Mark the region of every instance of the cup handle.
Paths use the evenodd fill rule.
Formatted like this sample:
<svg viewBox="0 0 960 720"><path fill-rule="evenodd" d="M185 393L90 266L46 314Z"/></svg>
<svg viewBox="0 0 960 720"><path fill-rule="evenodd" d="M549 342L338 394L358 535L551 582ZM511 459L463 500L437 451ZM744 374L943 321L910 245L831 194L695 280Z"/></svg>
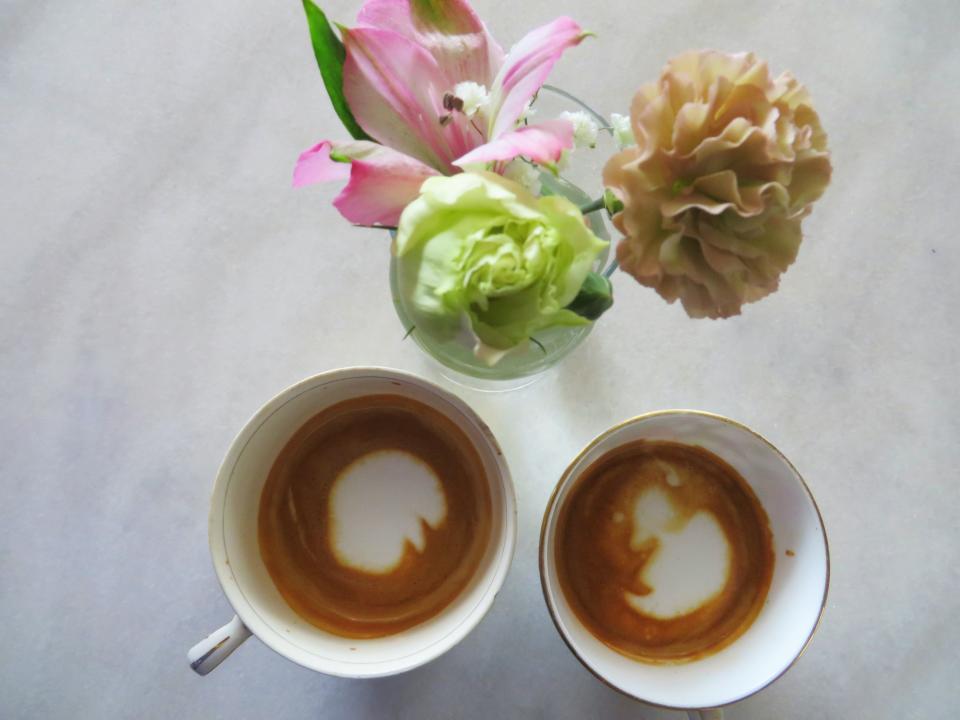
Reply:
<svg viewBox="0 0 960 720"><path fill-rule="evenodd" d="M250 636L251 632L242 622L236 614L232 620L195 645L188 651L187 656L191 668L197 673L202 676L207 674L215 668Z"/></svg>
<svg viewBox="0 0 960 720"><path fill-rule="evenodd" d="M687 711L689 720L723 720L724 714L722 708L711 708L713 709L691 710Z"/></svg>

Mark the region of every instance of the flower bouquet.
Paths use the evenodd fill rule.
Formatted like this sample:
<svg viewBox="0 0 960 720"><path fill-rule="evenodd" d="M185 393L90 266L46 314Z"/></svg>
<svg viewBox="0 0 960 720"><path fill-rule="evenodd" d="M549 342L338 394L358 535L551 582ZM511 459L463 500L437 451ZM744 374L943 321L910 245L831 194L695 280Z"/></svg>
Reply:
<svg viewBox="0 0 960 720"><path fill-rule="evenodd" d="M477 379L517 379L541 372L575 348L613 302L610 274L618 267L671 302L679 299L690 318L725 318L777 289L779 277L798 256L802 220L830 181L831 166L825 134L805 89L789 74L773 77L765 64L750 53L688 52L668 62L658 81L640 87L626 115L601 116L569 93L547 86L579 109L541 119L537 99L555 62L590 35L566 16L531 31L505 53L465 0L367 0L354 27L334 29L320 8L304 0L315 56L334 109L353 139L340 142L322 141L300 155L294 171L294 186L337 180L347 183L333 203L347 220L359 226L386 228L392 235L391 283L396 310L406 333L442 365ZM599 132L609 133L619 146L605 163L597 200L563 178L574 150L596 147ZM614 261L605 266L609 246L604 217L621 233Z"/></svg>

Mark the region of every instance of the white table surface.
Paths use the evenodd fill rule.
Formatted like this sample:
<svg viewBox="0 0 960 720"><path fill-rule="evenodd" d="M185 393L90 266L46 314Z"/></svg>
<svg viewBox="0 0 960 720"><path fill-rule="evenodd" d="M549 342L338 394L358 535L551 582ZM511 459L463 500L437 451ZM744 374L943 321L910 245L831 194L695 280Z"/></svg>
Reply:
<svg viewBox="0 0 960 720"><path fill-rule="evenodd" d="M756 50L778 71L789 67L812 91L834 152L834 184L805 224L807 239L780 292L729 321L693 321L623 274L616 278L617 304L582 348L539 384L503 397L459 391L489 422L508 453L519 493L521 532L513 568L491 613L461 645L439 660L406 675L375 681L336 680L299 668L253 639L206 679L189 671L184 651L232 615L207 558L206 514L214 472L233 435L257 407L282 387L320 370L366 363L431 373L393 315L387 282L388 244L383 233L353 229L330 206L335 187L289 188L296 154L319 139L343 136L315 69L299 2L7 2L0 9L0 270L0 612L0 718L672 718L679 714L646 709L601 685L570 655L548 618L537 577L538 528L548 494L567 462L590 438L617 420L657 408L694 407L730 415L765 433L798 465L819 501L832 547L832 580L825 618L809 650L781 681L729 710L730 718L953 718L960 695L960 537L958 533L960 261L957 242L960 169L960 6L953 0L915 2L586 2L476 2L502 45L559 14L570 14L600 35L562 59L551 81L589 98L604 112L625 109L633 89L656 76L666 58L692 46ZM326 2L332 17L352 23L356 3Z"/></svg>

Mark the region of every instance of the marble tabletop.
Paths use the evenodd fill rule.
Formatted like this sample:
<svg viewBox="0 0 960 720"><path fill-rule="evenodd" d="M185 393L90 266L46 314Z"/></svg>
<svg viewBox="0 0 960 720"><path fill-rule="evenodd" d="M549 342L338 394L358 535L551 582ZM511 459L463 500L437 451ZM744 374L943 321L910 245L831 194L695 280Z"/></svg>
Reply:
<svg viewBox="0 0 960 720"><path fill-rule="evenodd" d="M568 651L550 623L537 578L538 527L548 494L568 461L589 439L616 421L653 409L688 407L720 412L753 426L779 446L804 474L822 510L832 550L832 581L823 625L803 658L773 686L728 709L732 719L952 717L958 694L960 630L960 498L958 494L960 253L956 247L957 184L960 179L960 6L953 0L913 2L586 2L475 2L503 45L559 14L570 14L599 35L562 59L550 81L590 98L602 112L625 111L632 90L655 77L666 58L688 48L751 49L808 84L831 139L834 183L805 225L806 241L780 292L728 321L694 321L624 275L616 278L617 303L583 347L537 384L505 396L455 389L489 422L508 454L519 494L520 534L514 565L490 614L463 643L440 659L406 675L373 681L336 680L299 668L252 639L206 679L189 671L186 648L232 616L209 561L206 534L207 504L215 470L234 434L263 401L295 380L335 367L373 363L422 373L449 387L404 336L389 302L387 237L351 227L330 206L335 188L290 189L291 166L298 152L322 138L342 136L314 65L299 2L9 2L0 8L0 269L0 612L0 715L4 718L677 718L679 714L645 708L598 683ZM329 15L350 23L358 4L330 0Z"/></svg>

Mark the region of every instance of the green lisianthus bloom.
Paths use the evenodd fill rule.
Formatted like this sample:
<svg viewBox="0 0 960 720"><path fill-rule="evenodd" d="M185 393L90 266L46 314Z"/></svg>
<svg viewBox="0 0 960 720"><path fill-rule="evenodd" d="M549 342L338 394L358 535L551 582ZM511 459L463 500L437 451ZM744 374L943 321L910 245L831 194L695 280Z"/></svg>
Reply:
<svg viewBox="0 0 960 720"><path fill-rule="evenodd" d="M454 330L467 325L477 339L475 353L493 363L506 351L527 341L535 331L551 326L588 324L589 320L566 308L576 297L599 253L608 245L589 230L578 207L560 196L536 197L516 183L493 173L469 172L447 177L437 176L424 181L418 198L407 206L401 216L394 245L402 299L419 323Z"/></svg>

